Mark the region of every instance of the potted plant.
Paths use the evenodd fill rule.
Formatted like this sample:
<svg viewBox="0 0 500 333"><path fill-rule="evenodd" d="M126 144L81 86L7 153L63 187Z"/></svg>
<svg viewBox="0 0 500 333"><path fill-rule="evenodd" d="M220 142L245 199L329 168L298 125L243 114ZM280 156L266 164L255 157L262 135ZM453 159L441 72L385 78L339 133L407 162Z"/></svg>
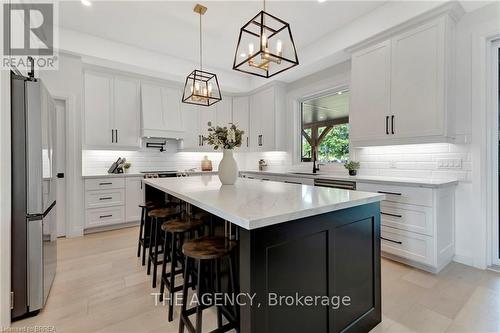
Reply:
<svg viewBox="0 0 500 333"><path fill-rule="evenodd" d="M123 169L126 174L129 170L131 166L131 163L130 162L126 162L121 165L121 166Z"/></svg>
<svg viewBox="0 0 500 333"><path fill-rule="evenodd" d="M209 127L208 129L209 135L203 138L208 144L213 146L214 150L223 149L223 157L220 163L219 162L218 175L220 180L223 185L231 185L236 182L238 175L238 168L232 152L236 147L240 147L242 143L242 136L245 132L237 128L236 124L230 123L228 127L212 126L208 123Z"/></svg>
<svg viewBox="0 0 500 333"><path fill-rule="evenodd" d="M359 162L351 161L347 161L344 163L344 167L349 171L349 175L352 176L356 176L358 170L360 166L360 164Z"/></svg>

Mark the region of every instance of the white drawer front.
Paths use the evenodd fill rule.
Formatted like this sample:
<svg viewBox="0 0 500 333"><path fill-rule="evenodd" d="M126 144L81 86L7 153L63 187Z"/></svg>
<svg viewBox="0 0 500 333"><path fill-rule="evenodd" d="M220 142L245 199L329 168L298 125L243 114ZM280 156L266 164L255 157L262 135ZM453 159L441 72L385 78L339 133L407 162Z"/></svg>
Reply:
<svg viewBox="0 0 500 333"><path fill-rule="evenodd" d="M86 210L86 220L85 227L88 228L96 227L114 224L123 223L125 219L125 211L124 206L119 206L115 207L102 208L94 209L90 209Z"/></svg>
<svg viewBox="0 0 500 333"><path fill-rule="evenodd" d="M88 191L85 192L86 198L86 209L93 208L97 208L115 206L124 205L125 199L125 193L124 189L114 189L110 190Z"/></svg>
<svg viewBox="0 0 500 333"><path fill-rule="evenodd" d="M405 186L400 186L381 184L377 184L357 182L357 190L362 191L373 192L386 194L386 200L389 201L410 204L426 206L433 207L433 196L432 189L428 188L415 187Z"/></svg>
<svg viewBox="0 0 500 333"><path fill-rule="evenodd" d="M113 189L124 188L125 186L125 178L120 178L111 177L107 178L85 179L85 190L100 190Z"/></svg>
<svg viewBox="0 0 500 333"><path fill-rule="evenodd" d="M432 237L415 233L382 226L381 229L381 250L385 252L428 265L435 265L433 258L434 258L433 247L433 239Z"/></svg>
<svg viewBox="0 0 500 333"><path fill-rule="evenodd" d="M434 226L432 214L432 208L423 206L411 205L383 201L381 204L381 224L387 226L399 229L406 230L432 236L434 235Z"/></svg>

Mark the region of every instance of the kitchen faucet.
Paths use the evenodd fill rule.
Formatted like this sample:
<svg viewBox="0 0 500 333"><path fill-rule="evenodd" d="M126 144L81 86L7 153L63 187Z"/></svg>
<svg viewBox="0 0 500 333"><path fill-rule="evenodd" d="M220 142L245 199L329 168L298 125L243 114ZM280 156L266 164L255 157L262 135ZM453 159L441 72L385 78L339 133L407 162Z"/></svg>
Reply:
<svg viewBox="0 0 500 333"><path fill-rule="evenodd" d="M320 170L319 167L319 163L318 165L316 164L317 160L317 154L316 149L313 149L312 155L313 163L313 169L312 173L314 174L318 171Z"/></svg>

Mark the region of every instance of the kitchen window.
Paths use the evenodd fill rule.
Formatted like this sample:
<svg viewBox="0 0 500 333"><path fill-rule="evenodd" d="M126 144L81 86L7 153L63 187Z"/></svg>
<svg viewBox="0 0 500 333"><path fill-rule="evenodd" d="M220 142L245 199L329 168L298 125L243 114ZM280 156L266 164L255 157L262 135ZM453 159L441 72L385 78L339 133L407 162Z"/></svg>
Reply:
<svg viewBox="0 0 500 333"><path fill-rule="evenodd" d="M312 162L314 146L317 150L317 161L325 163L338 162L349 160L349 90L340 90L321 96L305 100L301 102L301 162Z"/></svg>

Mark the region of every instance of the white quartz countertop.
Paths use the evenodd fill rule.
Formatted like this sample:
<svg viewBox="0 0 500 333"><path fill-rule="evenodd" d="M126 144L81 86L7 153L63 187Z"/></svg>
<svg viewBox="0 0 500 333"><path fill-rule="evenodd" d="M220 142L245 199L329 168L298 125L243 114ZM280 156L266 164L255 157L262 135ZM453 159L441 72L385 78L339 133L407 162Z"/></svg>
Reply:
<svg viewBox="0 0 500 333"><path fill-rule="evenodd" d="M288 221L343 209L384 200L386 195L358 191L354 191L305 185L276 182L269 182L252 179L239 178L235 185L221 185L218 177L209 175L179 178L165 178L147 179L143 182L233 223L248 230L259 228Z"/></svg>
<svg viewBox="0 0 500 333"><path fill-rule="evenodd" d="M251 170L247 171L240 171L246 173L250 173L264 175L288 177L310 178L315 179L326 179L345 180L363 183L387 183L393 185L414 186L435 188L440 187L450 186L458 184L458 180L454 179L432 179L410 178L376 176L351 176L344 174L321 172L314 174L304 174L299 171L258 171Z"/></svg>
<svg viewBox="0 0 500 333"><path fill-rule="evenodd" d="M143 177L144 175L143 173L137 172L124 172L126 173L119 174L99 173L83 174L82 177L86 179L97 178L118 177ZM177 171L177 173L182 174L186 174L190 176L192 175L213 174L217 174L217 171ZM151 171L150 173L155 173L155 171Z"/></svg>

